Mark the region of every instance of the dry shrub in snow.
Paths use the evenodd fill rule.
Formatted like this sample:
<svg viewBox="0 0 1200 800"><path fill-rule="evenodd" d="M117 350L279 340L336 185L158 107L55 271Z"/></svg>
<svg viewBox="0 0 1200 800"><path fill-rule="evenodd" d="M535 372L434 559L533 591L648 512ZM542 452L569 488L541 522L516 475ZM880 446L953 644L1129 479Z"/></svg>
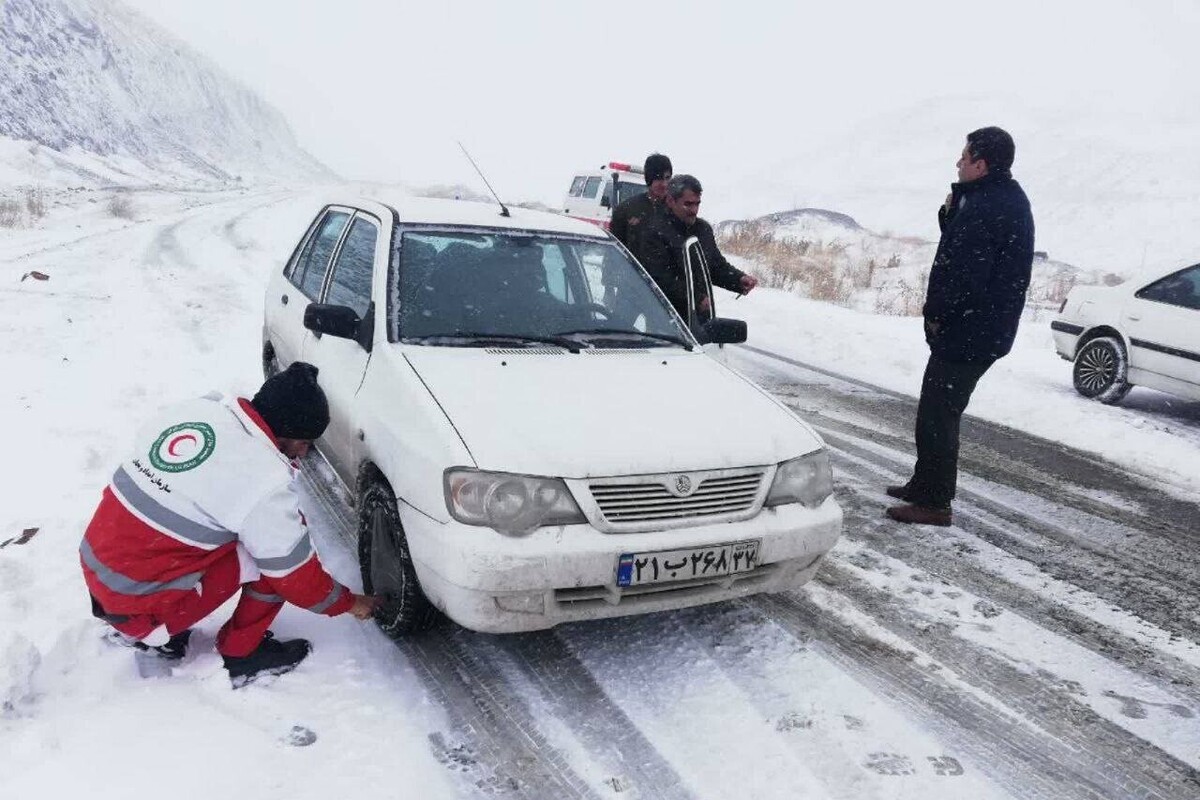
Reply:
<svg viewBox="0 0 1200 800"><path fill-rule="evenodd" d="M23 210L22 205L19 201L9 198L0 198L0 227L9 228L14 228L23 224Z"/></svg>
<svg viewBox="0 0 1200 800"><path fill-rule="evenodd" d="M25 191L25 209L28 215L31 220L38 220L45 216L46 212L46 205L45 194L43 190L33 186Z"/></svg>
<svg viewBox="0 0 1200 800"><path fill-rule="evenodd" d="M122 219L132 219L134 215L133 205L129 197L123 194L115 194L109 198L108 207L109 214L115 217Z"/></svg>

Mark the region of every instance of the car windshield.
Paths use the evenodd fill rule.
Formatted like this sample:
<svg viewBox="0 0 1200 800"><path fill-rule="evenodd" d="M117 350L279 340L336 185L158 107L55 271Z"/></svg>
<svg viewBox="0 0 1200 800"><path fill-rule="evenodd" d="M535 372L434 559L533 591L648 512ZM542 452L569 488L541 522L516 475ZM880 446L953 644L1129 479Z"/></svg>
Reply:
<svg viewBox="0 0 1200 800"><path fill-rule="evenodd" d="M517 232L441 230L407 230L399 237L398 270L393 270L393 338L408 343L448 346L475 346L499 344L552 344L572 348L690 347L694 342L645 274L615 244L602 240Z"/></svg>

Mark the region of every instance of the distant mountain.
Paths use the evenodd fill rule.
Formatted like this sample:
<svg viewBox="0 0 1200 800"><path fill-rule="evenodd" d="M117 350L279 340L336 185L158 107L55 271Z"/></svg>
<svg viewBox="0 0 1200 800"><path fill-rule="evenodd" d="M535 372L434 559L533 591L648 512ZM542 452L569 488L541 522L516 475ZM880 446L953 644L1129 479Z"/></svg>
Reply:
<svg viewBox="0 0 1200 800"><path fill-rule="evenodd" d="M774 164L734 182L725 205L751 215L785 207L816 206L847 212L868 228L937 239L936 211L956 177L955 164L968 131L992 123L1013 133L1018 148L1013 173L1031 197L1037 229L1037 249L1086 268L1129 274L1145 266L1194 263L1200 259L1200 109L1179 107L1167 116L1110 107L1074 108L1035 108L1016 97L980 99L947 98L884 114L814 145L801 145Z"/></svg>
<svg viewBox="0 0 1200 800"><path fill-rule="evenodd" d="M277 110L171 34L114 0L0 0L0 183L158 184L312 180L334 177L329 169L299 147L285 119Z"/></svg>

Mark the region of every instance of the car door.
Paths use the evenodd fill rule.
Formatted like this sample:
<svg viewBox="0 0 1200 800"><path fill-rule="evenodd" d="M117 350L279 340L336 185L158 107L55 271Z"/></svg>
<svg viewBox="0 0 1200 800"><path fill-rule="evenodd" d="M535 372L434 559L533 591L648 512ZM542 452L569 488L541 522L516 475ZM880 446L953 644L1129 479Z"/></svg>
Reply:
<svg viewBox="0 0 1200 800"><path fill-rule="evenodd" d="M294 361L301 360L305 340L311 335L303 326L304 312L310 302L317 302L321 296L329 264L353 214L351 209L331 207L324 210L320 219L288 275L278 296L267 296L268 318L275 321L272 341L280 368L284 369Z"/></svg>
<svg viewBox="0 0 1200 800"><path fill-rule="evenodd" d="M355 399L364 377L371 351L371 337L362 342L307 331L302 350L302 359L315 365L319 371L318 380L329 400L330 424L319 443L320 449L347 485L353 487L358 465L360 426L356 417ZM372 302L373 275L376 263L386 263L388 239L382 235L382 223L370 213L357 211L348 225L333 259L322 300L326 304L352 308L361 320L374 320L375 306Z"/></svg>
<svg viewBox="0 0 1200 800"><path fill-rule="evenodd" d="M1188 384L1194 389L1200 388L1200 263L1157 280L1138 290L1123 309L1122 321L1129 334L1131 348L1130 357L1131 368ZM1161 387L1171 390L1169 383Z"/></svg>
<svg viewBox="0 0 1200 800"><path fill-rule="evenodd" d="M686 320L694 335L698 335L705 322L716 317L716 300L708 264L698 237L692 236L687 239L684 245L684 261L688 287L688 298L689 314ZM709 343L701 346L709 356L728 366L728 358L723 345ZM707 310L699 306L705 296L709 299Z"/></svg>

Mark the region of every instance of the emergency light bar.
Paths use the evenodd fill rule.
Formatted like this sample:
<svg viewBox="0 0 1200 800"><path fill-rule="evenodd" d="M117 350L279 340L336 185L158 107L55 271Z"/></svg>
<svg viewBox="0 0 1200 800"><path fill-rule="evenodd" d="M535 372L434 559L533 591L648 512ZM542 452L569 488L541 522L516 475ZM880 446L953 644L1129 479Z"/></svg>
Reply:
<svg viewBox="0 0 1200 800"><path fill-rule="evenodd" d="M643 169L628 164L617 162L611 162L606 166L610 169L629 172L636 174L644 174Z"/></svg>

